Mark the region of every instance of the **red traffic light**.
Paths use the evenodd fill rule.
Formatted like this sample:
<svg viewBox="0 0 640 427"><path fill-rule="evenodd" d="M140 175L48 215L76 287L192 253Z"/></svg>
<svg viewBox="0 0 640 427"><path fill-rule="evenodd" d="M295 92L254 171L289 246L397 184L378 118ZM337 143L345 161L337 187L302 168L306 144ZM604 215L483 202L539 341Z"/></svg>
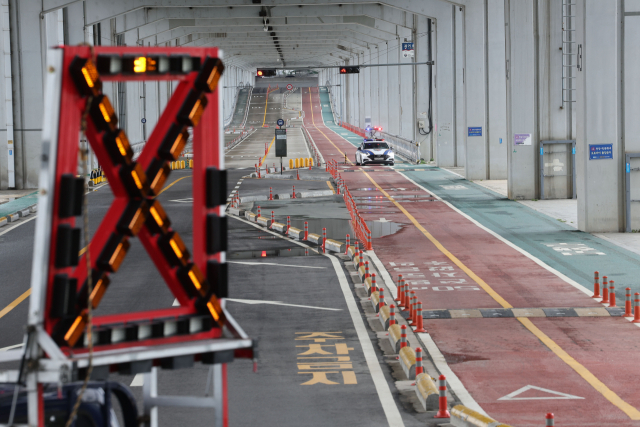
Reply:
<svg viewBox="0 0 640 427"><path fill-rule="evenodd" d="M346 74L359 73L359 67L355 66L351 67L344 67L340 68L340 74Z"/></svg>
<svg viewBox="0 0 640 427"><path fill-rule="evenodd" d="M260 77L274 77L278 74L277 73L275 69L258 69L257 72L257 76Z"/></svg>

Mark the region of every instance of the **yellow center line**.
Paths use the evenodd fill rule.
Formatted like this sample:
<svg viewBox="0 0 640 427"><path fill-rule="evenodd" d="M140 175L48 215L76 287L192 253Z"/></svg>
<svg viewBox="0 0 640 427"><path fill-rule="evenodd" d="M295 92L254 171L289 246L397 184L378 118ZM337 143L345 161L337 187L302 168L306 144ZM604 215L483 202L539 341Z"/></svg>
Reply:
<svg viewBox="0 0 640 427"><path fill-rule="evenodd" d="M331 183L329 182L331 181L326 181L327 184L329 188L333 193L333 194L337 194L336 193Z"/></svg>
<svg viewBox="0 0 640 427"><path fill-rule="evenodd" d="M263 157L261 162L259 166L260 166L264 163L265 163L267 157L272 147L275 140L275 135L274 137L270 143L268 147L267 151L264 157Z"/></svg>
<svg viewBox="0 0 640 427"><path fill-rule="evenodd" d="M31 290L30 288L3 309L0 312L0 318L4 317L9 312L23 301L31 294Z"/></svg>
<svg viewBox="0 0 640 427"><path fill-rule="evenodd" d="M585 367L572 357L548 336L537 327L527 318L518 317L517 320L534 335L557 356L577 373L585 380L596 390L633 420L640 420L640 412L635 408L623 400L594 375ZM405 215L437 248L481 287L497 302L504 308L514 308L484 281L452 254L421 225L401 204L396 201L384 190L378 184L367 172L363 171L364 175L380 190L382 194L390 200L396 207L402 211Z"/></svg>

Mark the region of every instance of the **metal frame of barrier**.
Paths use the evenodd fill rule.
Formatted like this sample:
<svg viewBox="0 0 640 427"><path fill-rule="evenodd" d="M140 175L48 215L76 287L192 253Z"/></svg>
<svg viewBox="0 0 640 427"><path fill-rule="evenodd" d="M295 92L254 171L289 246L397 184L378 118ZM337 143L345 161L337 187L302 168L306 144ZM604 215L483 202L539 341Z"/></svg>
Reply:
<svg viewBox="0 0 640 427"><path fill-rule="evenodd" d="M413 162L417 163L420 159L419 146L412 141L401 137L396 135L392 135L384 132L379 133L384 137L385 141L392 143L395 153Z"/></svg>
<svg viewBox="0 0 640 427"><path fill-rule="evenodd" d="M571 149L572 177L572 198L577 199L576 186L575 148L576 140L541 140L540 143L539 177L540 191L540 200L544 200L544 178L547 177L564 176L562 175L544 175L544 154L551 154L554 152L544 152L544 145L571 144L572 150Z"/></svg>

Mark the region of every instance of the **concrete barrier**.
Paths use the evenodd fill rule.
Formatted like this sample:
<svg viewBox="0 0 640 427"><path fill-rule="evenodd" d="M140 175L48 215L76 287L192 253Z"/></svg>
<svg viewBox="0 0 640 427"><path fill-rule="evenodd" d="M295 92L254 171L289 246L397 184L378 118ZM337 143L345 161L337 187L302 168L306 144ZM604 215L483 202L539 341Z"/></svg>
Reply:
<svg viewBox="0 0 640 427"><path fill-rule="evenodd" d="M231 214L233 215L240 216L244 216L245 212L245 210L244 209L229 207L227 211Z"/></svg>
<svg viewBox="0 0 640 427"><path fill-rule="evenodd" d="M309 232L307 241L317 244L320 244L322 237L323 236L314 233L310 233Z"/></svg>
<svg viewBox="0 0 640 427"><path fill-rule="evenodd" d="M510 427L510 426L499 422L489 417L474 411L462 405L456 405L450 411L451 415L450 422L453 426L460 427Z"/></svg>
<svg viewBox="0 0 640 427"><path fill-rule="evenodd" d="M363 282L366 280L365 275L366 272L364 264L358 267L357 270L359 274L360 278ZM363 262L364 263L364 259Z"/></svg>
<svg viewBox="0 0 640 427"><path fill-rule="evenodd" d="M388 305L384 305L383 307L379 309L379 319L384 329L384 330L388 330L389 326L390 314L390 309Z"/></svg>
<svg viewBox="0 0 640 427"><path fill-rule="evenodd" d="M283 194L276 194L274 195L274 199L279 200L287 199L291 199L291 195L287 193Z"/></svg>
<svg viewBox="0 0 640 427"><path fill-rule="evenodd" d="M245 218L252 222L256 222L257 215L253 213L250 211L245 211Z"/></svg>
<svg viewBox="0 0 640 427"><path fill-rule="evenodd" d="M348 251L347 254L351 260L355 260L354 259L356 256L356 252L354 246L350 246Z"/></svg>
<svg viewBox="0 0 640 427"><path fill-rule="evenodd" d="M388 334L389 340L392 347L397 354L400 350L401 332L401 328L399 324L395 324L390 326L389 325Z"/></svg>
<svg viewBox="0 0 640 427"><path fill-rule="evenodd" d="M254 202L257 201L268 201L268 196L264 196L260 195L261 196L241 196L240 199L240 203Z"/></svg>
<svg viewBox="0 0 640 427"><path fill-rule="evenodd" d="M327 239L325 243L325 249L334 252L340 253L344 253L344 252L346 248L346 244L335 240L329 239Z"/></svg>
<svg viewBox="0 0 640 427"><path fill-rule="evenodd" d="M31 213L36 213L37 211L37 205L32 205L34 206L30 206L29 209Z"/></svg>
<svg viewBox="0 0 640 427"><path fill-rule="evenodd" d="M5 217L6 218L8 222L14 222L18 220L19 219L19 215L16 213L12 214L10 214Z"/></svg>
<svg viewBox="0 0 640 427"><path fill-rule="evenodd" d="M416 376L416 385L415 392L425 411L434 411L438 409L439 397L439 393L436 384L429 375L425 373L421 373Z"/></svg>
<svg viewBox="0 0 640 427"><path fill-rule="evenodd" d="M1 217L0 220L0 227L5 226L8 222L6 217Z"/></svg>
<svg viewBox="0 0 640 427"><path fill-rule="evenodd" d="M318 190L320 191L297 192L296 195L297 198L304 198L317 197L332 196L334 193L330 190Z"/></svg>
<svg viewBox="0 0 640 427"><path fill-rule="evenodd" d="M408 379L412 380L415 379L416 355L414 350L411 347L407 346L400 349L399 354L399 359L403 370Z"/></svg>
<svg viewBox="0 0 640 427"><path fill-rule="evenodd" d="M372 282L371 278L369 277L363 281L363 285L364 284L368 296L371 296Z"/></svg>
<svg viewBox="0 0 640 427"><path fill-rule="evenodd" d="M304 231L296 228L294 227L290 227L288 232L288 236L299 241L303 240L304 236Z"/></svg>
<svg viewBox="0 0 640 427"><path fill-rule="evenodd" d="M261 217L257 217L256 222L261 225L265 227L268 227L271 221L270 218L259 216Z"/></svg>
<svg viewBox="0 0 640 427"><path fill-rule="evenodd" d="M18 211L17 213L20 218L25 217L29 215L30 215L30 213L29 209L25 209L25 210Z"/></svg>
<svg viewBox="0 0 640 427"><path fill-rule="evenodd" d="M265 175L265 178L276 179L293 179L293 175L287 174L268 174L270 175Z"/></svg>
<svg viewBox="0 0 640 427"><path fill-rule="evenodd" d="M379 311L379 293L377 290L376 292L372 292L370 297L371 303L376 313L380 312Z"/></svg>
<svg viewBox="0 0 640 427"><path fill-rule="evenodd" d="M275 231L282 233L284 233L286 229L286 224L278 223L279 222L275 222L271 224L270 228Z"/></svg>

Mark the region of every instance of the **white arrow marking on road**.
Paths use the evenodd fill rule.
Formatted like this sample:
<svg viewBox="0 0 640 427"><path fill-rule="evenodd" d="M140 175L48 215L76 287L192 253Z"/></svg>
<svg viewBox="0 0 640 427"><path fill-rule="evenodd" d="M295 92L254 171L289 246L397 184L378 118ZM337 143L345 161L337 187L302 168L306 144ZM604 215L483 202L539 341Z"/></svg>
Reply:
<svg viewBox="0 0 640 427"><path fill-rule="evenodd" d="M227 263L232 263L248 265L270 265L288 267L300 268L321 269L325 269L326 267L303 266L297 265L290 265L274 263L262 262L258 262L238 261L227 261Z"/></svg>
<svg viewBox="0 0 640 427"><path fill-rule="evenodd" d="M241 299L231 299L227 298L226 301L236 302L255 305L256 304L280 305L285 306L304 308L309 308L322 310L335 311L341 311L341 309L329 308L312 306L292 304L285 303L278 301L255 300Z"/></svg>
<svg viewBox="0 0 640 427"><path fill-rule="evenodd" d="M527 385L497 400L538 400L561 399L585 399L582 397L580 397L539 387L530 385ZM553 396L543 397L515 397L529 390L536 390L551 394Z"/></svg>

